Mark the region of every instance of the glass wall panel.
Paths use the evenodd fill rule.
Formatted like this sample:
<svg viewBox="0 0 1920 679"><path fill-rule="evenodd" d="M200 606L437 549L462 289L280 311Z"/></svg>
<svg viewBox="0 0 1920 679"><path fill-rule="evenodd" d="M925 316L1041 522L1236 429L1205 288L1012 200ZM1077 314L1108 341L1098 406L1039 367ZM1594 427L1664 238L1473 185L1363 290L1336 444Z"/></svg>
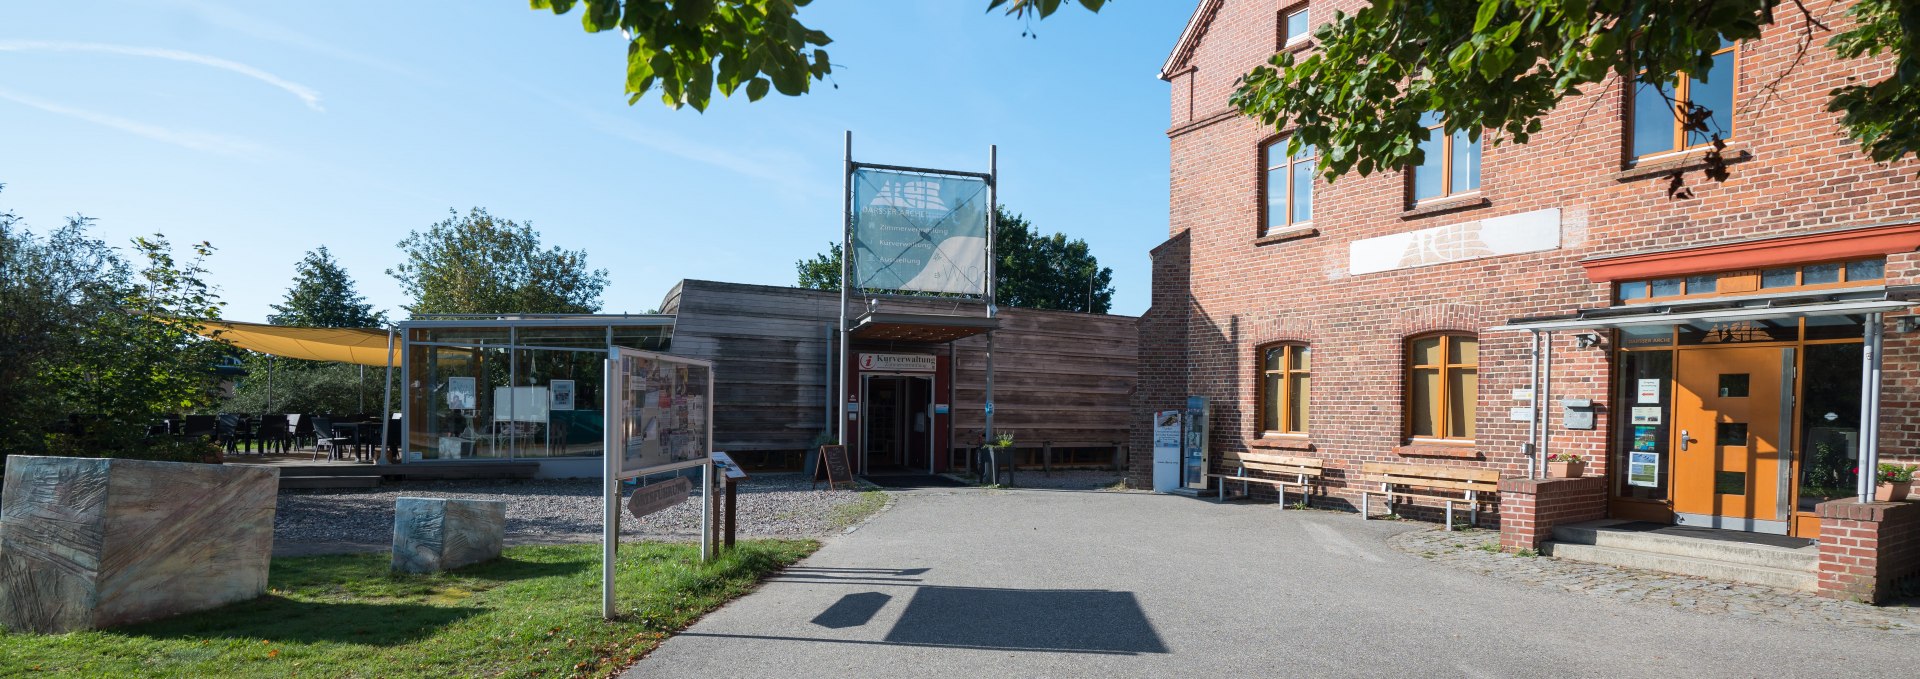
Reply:
<svg viewBox="0 0 1920 679"><path fill-rule="evenodd" d="M495 347L449 347L416 345L409 348L407 389L412 418L406 424L409 459L433 460L480 459L504 459L510 452L495 435L494 422L496 388L507 386L510 370L508 351Z"/></svg>
<svg viewBox="0 0 1920 679"><path fill-rule="evenodd" d="M516 395L525 395L515 401L514 426L523 433L516 441L515 458L598 456L602 451L604 414L602 408L603 367L606 354L602 351L560 351L536 349L517 349ZM604 328L600 341L604 347Z"/></svg>
<svg viewBox="0 0 1920 679"><path fill-rule="evenodd" d="M670 328L655 326L615 326L613 329L614 345L649 351L665 352L670 348Z"/></svg>
<svg viewBox="0 0 1920 679"><path fill-rule="evenodd" d="M1801 511L1812 511L1819 502L1855 496L1856 470L1858 465L1861 375L1863 345L1856 343L1806 345L1802 375L1800 491L1797 507Z"/></svg>
<svg viewBox="0 0 1920 679"><path fill-rule="evenodd" d="M1619 441L1614 447L1614 468L1622 472L1615 474L1617 496L1625 498L1665 500L1668 493L1668 464L1670 383L1673 367L1673 351L1620 352L1621 376L1616 402L1628 405L1620 426L1615 426ZM1653 400L1647 403L1640 398L1639 387L1643 379L1659 385Z"/></svg>

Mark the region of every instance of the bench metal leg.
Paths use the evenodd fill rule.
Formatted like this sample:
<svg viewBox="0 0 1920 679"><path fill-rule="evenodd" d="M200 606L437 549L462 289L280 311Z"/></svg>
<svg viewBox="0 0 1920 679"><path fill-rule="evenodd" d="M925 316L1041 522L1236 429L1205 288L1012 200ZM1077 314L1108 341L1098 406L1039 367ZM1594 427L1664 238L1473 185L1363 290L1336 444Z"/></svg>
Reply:
<svg viewBox="0 0 1920 679"><path fill-rule="evenodd" d="M1454 530L1453 522L1454 516L1454 501L1447 499L1445 509L1446 513L1444 525L1446 531L1450 532Z"/></svg>
<svg viewBox="0 0 1920 679"><path fill-rule="evenodd" d="M1286 491L1284 485L1276 485L1279 499L1279 510L1284 511L1286 508Z"/></svg>
<svg viewBox="0 0 1920 679"><path fill-rule="evenodd" d="M1218 499L1223 502L1226 498L1225 492L1225 484L1223 479L1219 484L1218 495Z"/></svg>
<svg viewBox="0 0 1920 679"><path fill-rule="evenodd" d="M1470 517L1470 527L1477 528L1479 524L1477 520L1479 503L1476 497L1476 491L1468 490L1466 494Z"/></svg>
<svg viewBox="0 0 1920 679"><path fill-rule="evenodd" d="M1361 513L1362 520L1368 520L1369 516L1369 506L1370 494L1364 493L1362 494Z"/></svg>

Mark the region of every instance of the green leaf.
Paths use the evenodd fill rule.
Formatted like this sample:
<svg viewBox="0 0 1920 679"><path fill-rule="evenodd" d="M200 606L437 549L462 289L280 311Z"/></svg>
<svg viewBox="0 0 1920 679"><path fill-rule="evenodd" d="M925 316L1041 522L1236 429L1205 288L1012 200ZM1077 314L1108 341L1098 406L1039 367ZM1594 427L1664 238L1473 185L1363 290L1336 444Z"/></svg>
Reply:
<svg viewBox="0 0 1920 679"><path fill-rule="evenodd" d="M747 83L746 90L749 101L757 101L766 96L770 87L770 83L765 77L755 77Z"/></svg>
<svg viewBox="0 0 1920 679"><path fill-rule="evenodd" d="M1476 16L1472 32L1479 33L1485 31L1497 14L1503 0L1481 0Z"/></svg>

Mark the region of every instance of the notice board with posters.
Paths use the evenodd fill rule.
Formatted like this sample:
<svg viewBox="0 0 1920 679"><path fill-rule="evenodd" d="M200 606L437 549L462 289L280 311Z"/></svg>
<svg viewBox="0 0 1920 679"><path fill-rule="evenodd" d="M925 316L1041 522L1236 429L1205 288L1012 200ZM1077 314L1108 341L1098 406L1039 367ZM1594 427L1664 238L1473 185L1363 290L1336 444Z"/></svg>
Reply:
<svg viewBox="0 0 1920 679"><path fill-rule="evenodd" d="M611 454L614 479L623 479L706 464L712 449L712 415L714 384L712 364L708 361L622 348L617 349L609 397L614 399Z"/></svg>

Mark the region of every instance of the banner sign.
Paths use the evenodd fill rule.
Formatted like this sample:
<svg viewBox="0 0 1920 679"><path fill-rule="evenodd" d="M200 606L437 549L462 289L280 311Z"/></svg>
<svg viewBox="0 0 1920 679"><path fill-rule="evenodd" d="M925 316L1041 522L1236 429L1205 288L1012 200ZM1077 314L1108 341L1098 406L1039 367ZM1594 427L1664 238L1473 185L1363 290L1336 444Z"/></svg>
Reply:
<svg viewBox="0 0 1920 679"><path fill-rule="evenodd" d="M974 177L909 173L856 167L853 174L853 225L850 263L855 287L862 288L985 295L989 213L987 181Z"/></svg>
<svg viewBox="0 0 1920 679"><path fill-rule="evenodd" d="M616 400L612 451L614 476L620 479L706 463L712 450L711 414L713 386L712 366L708 362L655 353L618 348L611 397Z"/></svg>
<svg viewBox="0 0 1920 679"><path fill-rule="evenodd" d="M922 354L889 354L861 353L859 361L859 370L867 371L934 372L937 368L937 356Z"/></svg>

